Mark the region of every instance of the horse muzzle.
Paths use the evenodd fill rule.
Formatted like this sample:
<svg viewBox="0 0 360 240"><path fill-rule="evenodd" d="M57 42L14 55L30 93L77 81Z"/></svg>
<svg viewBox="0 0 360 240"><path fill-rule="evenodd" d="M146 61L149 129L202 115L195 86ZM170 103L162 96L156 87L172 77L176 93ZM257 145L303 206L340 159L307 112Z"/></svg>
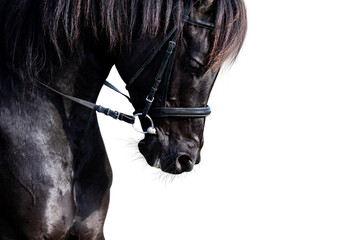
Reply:
<svg viewBox="0 0 360 240"><path fill-rule="evenodd" d="M151 135L147 134L144 139L140 141L138 146L141 153L145 158L149 165L160 169L165 172L173 174L180 174L184 172L190 172L194 167L194 165L200 162L200 150L202 146L202 141L197 141L198 137L190 138L185 138L181 135L172 133L173 134L165 133L161 128L157 128L157 135Z"/></svg>

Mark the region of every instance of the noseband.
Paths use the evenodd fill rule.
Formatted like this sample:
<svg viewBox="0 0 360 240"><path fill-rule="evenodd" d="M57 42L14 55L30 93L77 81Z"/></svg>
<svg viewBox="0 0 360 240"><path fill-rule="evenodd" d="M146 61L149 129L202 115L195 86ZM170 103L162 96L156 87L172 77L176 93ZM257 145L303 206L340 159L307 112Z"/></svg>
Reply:
<svg viewBox="0 0 360 240"><path fill-rule="evenodd" d="M148 119L150 122L150 126L146 132L136 130L145 134L156 134L156 132L152 118L153 117L162 118L167 117L190 118L200 118L207 117L211 112L210 106L200 107L167 107L166 102L169 83L176 53L177 46L181 31L183 27L184 23L211 30L214 29L214 24L204 21L195 19L195 20L189 18L190 9L190 0L187 0L184 8L185 16L179 30L175 25L160 43L152 52L143 64L128 82L126 88L129 89L134 82L155 57L163 48L167 43L167 47L160 66L155 77L155 80L151 89L145 100L145 105L143 109L139 109L134 112L132 116L115 111L75 97L64 94L50 87L43 83L38 81L39 84L55 93L84 106L95 110L106 115L134 125L135 119L137 117L142 117ZM161 107L151 108L151 107L159 87L163 81L161 104ZM109 82L105 81L104 85L125 96L131 102L130 98L122 93Z"/></svg>

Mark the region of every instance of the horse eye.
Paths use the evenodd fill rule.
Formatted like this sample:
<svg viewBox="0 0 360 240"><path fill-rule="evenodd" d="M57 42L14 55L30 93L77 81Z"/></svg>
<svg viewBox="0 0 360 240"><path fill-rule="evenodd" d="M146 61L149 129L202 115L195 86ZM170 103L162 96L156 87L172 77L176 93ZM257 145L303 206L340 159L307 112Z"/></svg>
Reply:
<svg viewBox="0 0 360 240"><path fill-rule="evenodd" d="M198 74L201 73L204 66L202 64L195 60L191 58L187 58L187 65L189 69L188 70L190 71Z"/></svg>
<svg viewBox="0 0 360 240"><path fill-rule="evenodd" d="M195 69L200 69L201 67L201 65L196 61L192 59L189 59L188 62L190 67L191 67Z"/></svg>

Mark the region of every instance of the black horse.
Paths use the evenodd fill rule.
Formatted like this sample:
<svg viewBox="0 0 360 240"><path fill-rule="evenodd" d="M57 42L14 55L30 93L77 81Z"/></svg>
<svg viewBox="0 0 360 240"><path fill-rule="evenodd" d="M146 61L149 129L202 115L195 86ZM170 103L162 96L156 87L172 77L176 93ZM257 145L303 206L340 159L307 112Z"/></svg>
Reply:
<svg viewBox="0 0 360 240"><path fill-rule="evenodd" d="M204 117L210 113L207 103L209 95L219 70L225 63L231 63L240 50L246 30L246 15L242 0L92 0L0 0L0 239L103 239L103 226L108 206L112 173L98 125L95 110L131 123L135 118L93 104L114 64L127 85L132 103L145 131L150 127L144 138L139 144L139 148L149 164L170 173L177 174L191 170L200 160L200 150L203 144ZM79 99L69 100L73 95Z"/></svg>

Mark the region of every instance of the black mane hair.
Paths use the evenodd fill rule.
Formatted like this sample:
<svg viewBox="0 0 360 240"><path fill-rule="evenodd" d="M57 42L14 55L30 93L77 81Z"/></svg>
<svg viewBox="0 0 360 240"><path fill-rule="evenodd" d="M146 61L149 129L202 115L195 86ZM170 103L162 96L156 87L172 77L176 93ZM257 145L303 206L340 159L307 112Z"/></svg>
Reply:
<svg viewBox="0 0 360 240"><path fill-rule="evenodd" d="M180 26L182 20L184 0L70 0L3 0L0 4L0 59L4 62L11 64L11 68L15 70L21 79L26 80L36 79L37 75L50 63L61 63L62 59L70 56L81 47L85 34L91 34L96 40L105 36L108 40L109 50L129 45L134 34L133 29L139 29L140 37L149 38L165 33L171 25ZM215 0L212 7L215 13L215 29L212 34L213 44L210 54L210 61L212 66L219 66L226 62L233 62L242 45L246 30L246 17L245 8L242 0ZM194 0L194 5L199 4L207 0Z"/></svg>

